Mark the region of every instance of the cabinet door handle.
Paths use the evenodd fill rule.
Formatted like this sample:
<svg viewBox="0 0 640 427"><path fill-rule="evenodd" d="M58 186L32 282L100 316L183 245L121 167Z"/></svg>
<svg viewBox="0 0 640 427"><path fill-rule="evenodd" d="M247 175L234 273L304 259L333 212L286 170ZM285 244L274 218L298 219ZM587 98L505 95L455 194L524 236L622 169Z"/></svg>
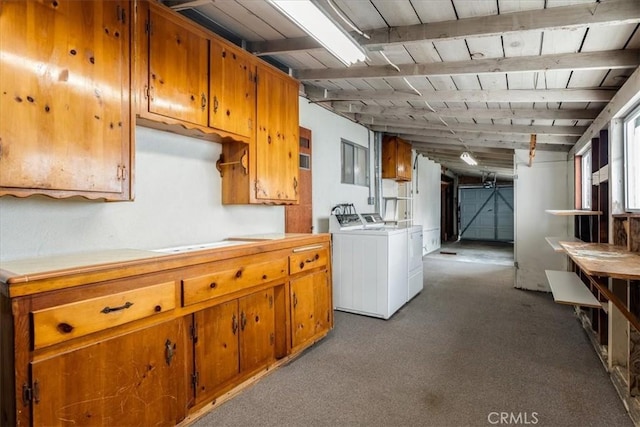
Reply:
<svg viewBox="0 0 640 427"><path fill-rule="evenodd" d="M233 314L232 319L232 331L234 335L236 335L238 328L238 323L237 318L235 314Z"/></svg>
<svg viewBox="0 0 640 427"><path fill-rule="evenodd" d="M247 319L245 314L243 311L241 314L241 330L244 331L246 326Z"/></svg>
<svg viewBox="0 0 640 427"><path fill-rule="evenodd" d="M293 305L294 309L296 307L298 302L297 297L295 292L293 295Z"/></svg>
<svg viewBox="0 0 640 427"><path fill-rule="evenodd" d="M201 96L201 107L203 111L206 107L207 103L207 99L204 93L202 93Z"/></svg>
<svg viewBox="0 0 640 427"><path fill-rule="evenodd" d="M124 305L117 307L104 307L101 311L101 313L107 314L111 312L118 311L130 308L130 307L134 304L130 302L126 302Z"/></svg>
<svg viewBox="0 0 640 427"><path fill-rule="evenodd" d="M296 177L294 177L293 180L293 186L294 190L297 190L298 185L298 181Z"/></svg>
<svg viewBox="0 0 640 427"><path fill-rule="evenodd" d="M213 101L213 109L214 113L218 113L217 112L219 105L218 101L217 96L214 96Z"/></svg>
<svg viewBox="0 0 640 427"><path fill-rule="evenodd" d="M165 343L165 358L166 362L170 367L173 358L175 354L176 344L171 342L168 338Z"/></svg>

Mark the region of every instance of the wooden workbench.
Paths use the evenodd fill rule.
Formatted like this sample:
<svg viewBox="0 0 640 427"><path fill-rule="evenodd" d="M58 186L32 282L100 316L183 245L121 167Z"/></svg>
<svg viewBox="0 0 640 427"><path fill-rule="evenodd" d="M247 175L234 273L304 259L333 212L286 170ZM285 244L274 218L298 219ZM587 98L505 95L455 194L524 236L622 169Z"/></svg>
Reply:
<svg viewBox="0 0 640 427"><path fill-rule="evenodd" d="M608 277L621 279L634 280L640 279L640 253L627 251L624 247L609 244L576 242L569 242L559 241L560 245L571 259L577 264L582 271L591 276Z"/></svg>

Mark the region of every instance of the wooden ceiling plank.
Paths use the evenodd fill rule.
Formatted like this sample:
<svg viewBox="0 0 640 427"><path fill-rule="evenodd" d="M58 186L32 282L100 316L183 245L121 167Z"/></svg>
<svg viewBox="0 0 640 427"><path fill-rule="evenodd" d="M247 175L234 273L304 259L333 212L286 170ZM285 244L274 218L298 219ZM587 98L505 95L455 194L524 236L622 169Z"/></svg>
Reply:
<svg viewBox="0 0 640 427"><path fill-rule="evenodd" d="M460 75L536 71L542 72L550 70L602 70L626 68L634 68L640 65L640 51L635 49L622 50L544 55L537 55L517 57L477 59L451 62L443 62L397 65L400 71L389 65L382 65L366 67L334 68L319 69L311 68L296 70L294 74L296 78L302 81L309 81L329 79L366 78L404 77L411 76L437 76Z"/></svg>
<svg viewBox="0 0 640 427"><path fill-rule="evenodd" d="M404 44L434 40L453 40L474 37L498 35L524 31L539 31L559 29L579 29L596 26L631 24L640 22L640 3L636 0L612 0L604 2L584 4L518 12L497 15L473 17L456 20L404 26L379 28L367 31L368 39L353 33L354 36L362 46L374 47L383 47L389 44ZM248 49L257 55L270 55L295 50L320 48L319 44L309 36L282 40L275 40L249 43Z"/></svg>

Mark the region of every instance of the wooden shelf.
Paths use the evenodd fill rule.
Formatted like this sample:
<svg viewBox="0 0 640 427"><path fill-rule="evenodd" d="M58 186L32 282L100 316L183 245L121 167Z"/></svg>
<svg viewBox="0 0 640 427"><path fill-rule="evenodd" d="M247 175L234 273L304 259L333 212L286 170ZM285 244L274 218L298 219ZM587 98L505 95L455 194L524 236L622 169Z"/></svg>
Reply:
<svg viewBox="0 0 640 427"><path fill-rule="evenodd" d="M563 271L545 270L546 275L553 294L554 300L556 303L598 308L602 308L601 304L594 296L591 292L575 273L571 272Z"/></svg>
<svg viewBox="0 0 640 427"><path fill-rule="evenodd" d="M556 252L565 252L564 248L561 246L559 242L563 241L570 242L580 242L580 240L574 237L566 236L564 237L545 237L545 239L553 249Z"/></svg>
<svg viewBox="0 0 640 427"><path fill-rule="evenodd" d="M572 210L546 210L544 211L553 215L568 216L591 215L602 215L602 211L574 210L576 209Z"/></svg>

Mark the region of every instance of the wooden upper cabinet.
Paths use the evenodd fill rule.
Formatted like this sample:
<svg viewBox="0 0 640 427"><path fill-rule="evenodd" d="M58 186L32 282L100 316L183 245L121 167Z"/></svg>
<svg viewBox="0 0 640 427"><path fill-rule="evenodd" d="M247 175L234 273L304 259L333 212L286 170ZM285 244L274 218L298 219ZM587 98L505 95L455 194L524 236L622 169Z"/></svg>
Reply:
<svg viewBox="0 0 640 427"><path fill-rule="evenodd" d="M149 11L149 16L145 30L148 35L148 91L145 95L148 101L148 112L203 126L208 126L209 79L208 68L208 40L204 34L170 16L160 8L152 7Z"/></svg>
<svg viewBox="0 0 640 427"><path fill-rule="evenodd" d="M211 101L209 105L209 126L247 137L252 137L255 133L256 89L256 66L252 56L240 49L233 48L212 40L210 46L210 79Z"/></svg>
<svg viewBox="0 0 640 427"><path fill-rule="evenodd" d="M283 203L295 203L298 199L298 159L299 151L298 82L277 70L260 65L258 69L257 98L257 128L255 160L256 164L255 181L255 199L266 202Z"/></svg>
<svg viewBox="0 0 640 427"><path fill-rule="evenodd" d="M382 179L393 179L397 181L411 181L412 177L412 149L411 144L398 137L392 136L384 136L382 144Z"/></svg>
<svg viewBox="0 0 640 427"><path fill-rule="evenodd" d="M0 50L2 58L0 75L0 195L27 196L33 194L43 194L55 197L80 196L113 200L128 200L131 196L131 174L132 132L130 118L130 2L125 0L103 2L59 0L48 2L29 0L2 2L0 15Z"/></svg>

